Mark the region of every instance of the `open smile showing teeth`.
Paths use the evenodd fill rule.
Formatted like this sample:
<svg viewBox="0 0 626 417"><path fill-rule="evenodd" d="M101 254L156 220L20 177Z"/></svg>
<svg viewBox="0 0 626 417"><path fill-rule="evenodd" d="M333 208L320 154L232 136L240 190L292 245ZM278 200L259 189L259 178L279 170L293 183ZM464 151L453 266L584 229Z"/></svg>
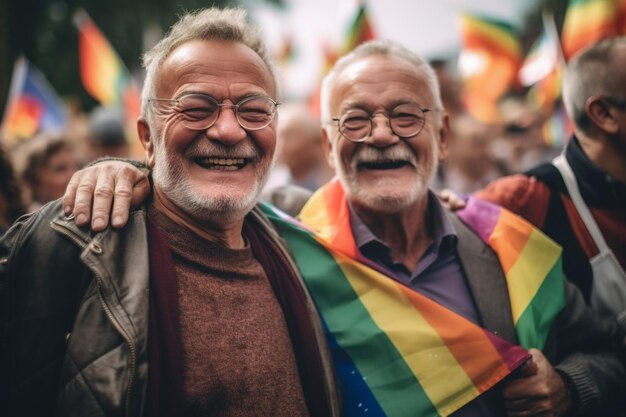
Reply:
<svg viewBox="0 0 626 417"><path fill-rule="evenodd" d="M383 170L390 169L396 169L404 166L408 166L411 164L407 161L403 160L382 160L380 161L372 161L362 162L358 164L358 167L362 169L379 169Z"/></svg>
<svg viewBox="0 0 626 417"><path fill-rule="evenodd" d="M197 164L207 169L229 171L233 171L238 170L242 168L246 165L248 161L243 158L218 158L212 157L210 158L194 158L193 161Z"/></svg>

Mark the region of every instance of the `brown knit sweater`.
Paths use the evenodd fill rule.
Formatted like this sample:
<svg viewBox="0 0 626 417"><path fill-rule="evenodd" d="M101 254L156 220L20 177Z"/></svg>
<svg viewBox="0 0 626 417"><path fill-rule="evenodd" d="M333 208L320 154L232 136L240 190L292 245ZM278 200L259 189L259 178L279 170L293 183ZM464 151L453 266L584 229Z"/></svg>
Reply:
<svg viewBox="0 0 626 417"><path fill-rule="evenodd" d="M177 225L152 207L149 212L152 221L165 235L172 253L177 278L183 352L184 356L184 416L306 416L307 412L291 343L283 315L262 267L254 257L250 248L232 250L205 240L192 232Z"/></svg>

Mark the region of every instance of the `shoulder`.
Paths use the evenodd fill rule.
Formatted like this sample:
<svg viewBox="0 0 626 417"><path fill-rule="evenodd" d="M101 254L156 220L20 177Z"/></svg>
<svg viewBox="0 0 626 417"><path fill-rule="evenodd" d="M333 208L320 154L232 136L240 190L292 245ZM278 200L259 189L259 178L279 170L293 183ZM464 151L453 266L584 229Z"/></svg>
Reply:
<svg viewBox="0 0 626 417"><path fill-rule="evenodd" d="M491 183L482 190L475 193L474 196L491 202L499 205L523 217L536 226L541 227L543 225L553 190L551 186L540 176L533 175L533 171L525 174L517 174L501 178Z"/></svg>
<svg viewBox="0 0 626 417"><path fill-rule="evenodd" d="M312 194L310 191L302 187L290 184L276 187L264 191L261 196L261 199L277 207L292 216L298 215L300 211Z"/></svg>

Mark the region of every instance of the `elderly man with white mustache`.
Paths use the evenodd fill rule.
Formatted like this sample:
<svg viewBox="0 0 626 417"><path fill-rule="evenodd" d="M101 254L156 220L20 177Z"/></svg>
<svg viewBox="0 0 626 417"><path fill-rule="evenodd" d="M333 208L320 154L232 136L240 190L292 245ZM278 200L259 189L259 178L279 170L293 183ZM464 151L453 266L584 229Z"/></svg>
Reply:
<svg viewBox="0 0 626 417"><path fill-rule="evenodd" d="M542 263L539 258L526 259L522 274L511 273L508 264L515 236L488 234L486 218L494 213L504 213L493 222L516 224L511 230L527 230L533 237L521 243L531 253L560 252L557 246L522 221L497 208L480 202L457 217L445 210L427 185L448 150L449 122L441 103L437 81L432 68L422 59L394 42L374 41L362 45L338 61L322 83L323 140L329 162L336 168L337 177L313 195L301 212L300 218L317 243L334 256L358 297L347 302L333 297L333 291L317 291L321 282L328 289L343 276L330 267L317 274L315 268L326 261L304 252L303 245L282 229L325 324L341 387L344 415L428 415L436 414L460 416L598 415L619 410L626 372L611 344L619 345L622 336L616 322L599 321L585 305L579 293L563 281L558 262L554 268L559 278L549 294L548 303L535 310L529 332L544 331L544 339L540 344L527 343L516 308L518 296L515 285L536 279L532 263ZM425 355L421 354L427 335L401 327L414 325L401 316L385 316L394 306L392 302L380 307L366 298L376 297L376 302L390 298L420 309L429 326L439 327L438 339L449 340L456 362L489 355L467 340L473 328L499 346L509 346L507 352L518 352L513 344L524 344L523 364L509 364L514 371L508 378L485 371L474 379L479 393L465 394L445 391L457 383L448 369L438 369L441 346ZM118 228L125 223L134 185L145 179L145 174L120 162L100 163L76 176L66 196L66 206L87 223L94 193L92 226L103 227L107 222L113 199L113 225ZM355 304L366 306L374 318L379 318L365 336L362 316L345 316ZM414 398L404 397L405 402L391 404L387 399L401 391L426 393L428 405L415 407ZM407 366L396 367L397 357L372 370L368 366L396 347ZM339 330L333 321L334 307L347 324ZM98 186L109 190L108 196L98 197ZM144 191L136 191L133 200L145 198ZM412 370L408 377L401 373L407 367ZM406 350L405 340L415 341ZM387 347L375 351L380 342ZM388 289L379 292L378 284Z"/></svg>
<svg viewBox="0 0 626 417"><path fill-rule="evenodd" d="M305 287L273 228L255 205L270 168L276 144L277 81L257 29L247 23L244 9L208 9L183 16L160 42L143 56L146 72L138 130L148 164L153 170L153 199L143 208L132 213L125 229L90 233L64 214L60 200L17 222L0 241L0 361L0 414L10 416L285 416L336 416L338 410L332 370L321 325ZM147 180L138 186L148 188Z"/></svg>

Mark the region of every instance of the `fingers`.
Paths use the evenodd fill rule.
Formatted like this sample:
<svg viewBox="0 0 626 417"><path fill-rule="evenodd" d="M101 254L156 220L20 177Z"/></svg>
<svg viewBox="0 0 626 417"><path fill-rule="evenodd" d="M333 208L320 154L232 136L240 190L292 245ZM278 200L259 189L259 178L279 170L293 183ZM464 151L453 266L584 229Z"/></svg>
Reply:
<svg viewBox="0 0 626 417"><path fill-rule="evenodd" d="M114 228L122 228L127 222L130 209L137 206L142 203L150 192L150 186L147 176L134 167L127 172L123 173L123 177L116 183L115 187L113 205L111 213L112 219L111 223Z"/></svg>
<svg viewBox="0 0 626 417"><path fill-rule="evenodd" d="M137 168L129 164L103 169L99 177L98 184L94 194L92 230L97 231L104 229L109 223L109 214L111 217L111 225L116 228L121 228L127 223L130 209L139 205L146 197L150 190L150 186L147 176Z"/></svg>
<svg viewBox="0 0 626 417"><path fill-rule="evenodd" d="M109 216L114 197L114 190L117 188L115 178L105 169L99 171L97 182L93 195L91 228L95 231L99 231L104 230L109 223Z"/></svg>
<svg viewBox="0 0 626 417"><path fill-rule="evenodd" d="M79 171L74 173L68 184L63 197L63 207L65 215L68 216L73 213L74 206L78 185L80 181L79 178L83 172Z"/></svg>
<svg viewBox="0 0 626 417"><path fill-rule="evenodd" d="M74 213L76 224L82 227L91 221L91 228L95 231L102 231L109 225L110 215L113 219L111 224L117 228L125 226L132 203L135 207L144 200L149 193L150 187L147 176L137 168L130 164L122 161L104 161L75 173L70 181L63 199L63 206L66 214Z"/></svg>
<svg viewBox="0 0 626 417"><path fill-rule="evenodd" d="M82 226L87 225L91 217L91 209L94 190L97 182L97 177L95 172L90 170L82 170L78 176L75 174L72 179L73 182L76 177L76 183L72 186L75 188L73 204L70 202L65 206L69 207L73 205L73 214L77 225Z"/></svg>
<svg viewBox="0 0 626 417"><path fill-rule="evenodd" d="M465 200L458 195L453 191L449 189L445 189L438 192L437 191L437 195L440 200L444 206L448 209L452 211L456 211L464 208L466 204Z"/></svg>
<svg viewBox="0 0 626 417"><path fill-rule="evenodd" d="M528 362L523 365L520 369L520 374L522 377L526 377L530 376L535 375L538 373L539 368L536 362L534 362L531 358Z"/></svg>

